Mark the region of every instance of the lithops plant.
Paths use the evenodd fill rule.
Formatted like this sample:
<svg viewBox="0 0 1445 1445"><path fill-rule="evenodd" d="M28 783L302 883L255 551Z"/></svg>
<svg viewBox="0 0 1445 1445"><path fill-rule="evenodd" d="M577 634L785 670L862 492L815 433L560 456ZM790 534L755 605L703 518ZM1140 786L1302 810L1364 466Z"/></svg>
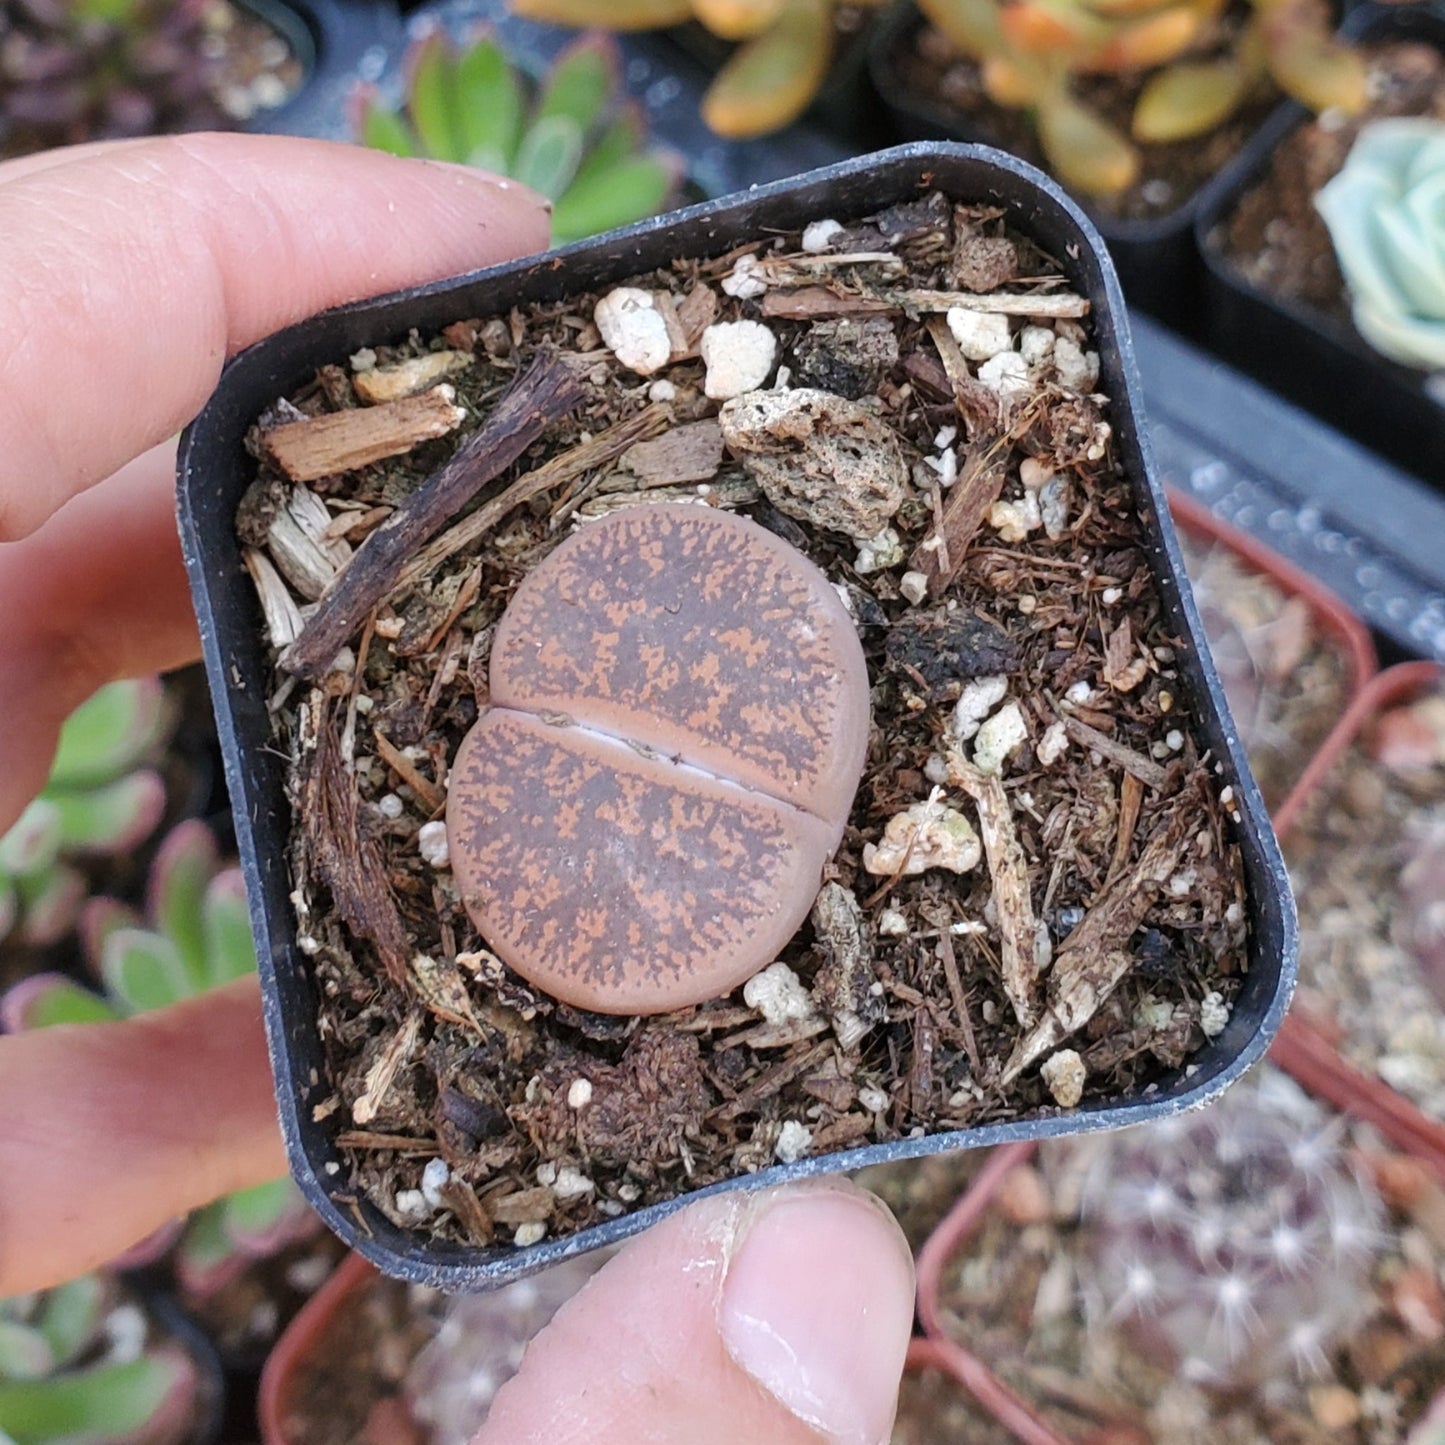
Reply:
<svg viewBox="0 0 1445 1445"><path fill-rule="evenodd" d="M447 814L449 856L465 906L488 943L524 977L565 1002L604 1013L665 1012L723 994L768 963L809 914L825 862L840 840L865 756L869 717L867 669L851 618L824 576L797 551L750 520L704 507L661 504L620 510L560 545L519 587L496 632L490 663L491 708L463 740L453 767Z"/></svg>
<svg viewBox="0 0 1445 1445"><path fill-rule="evenodd" d="M147 1342L147 1323L138 1306L119 1300L113 1279L94 1273L45 1292L0 1300L0 1442L11 1445L120 1445L124 1442L168 1445L190 1438L198 1386L195 1365L178 1346Z"/></svg>
<svg viewBox="0 0 1445 1445"><path fill-rule="evenodd" d="M1324 1371L1330 1351L1361 1322L1371 1294L1366 1287L1383 1219L1382 1205L1345 1158L1336 1129L1319 1108L1282 1075L1267 1070L1251 1085L1237 1087L1208 1109L1124 1132L1102 1146L1086 1187L1080 1279L1096 1325L1122 1329L1141 1352L1197 1384L1224 1389L1254 1388Z"/></svg>
<svg viewBox="0 0 1445 1445"><path fill-rule="evenodd" d="M61 974L45 974L26 979L0 998L0 1025L10 1031L123 1018L171 1005L254 972L256 963L240 869L221 866L214 834L203 822L193 820L180 824L162 841L151 871L145 919L112 898L89 900L81 918L81 935L89 964L104 992L96 992ZM187 1291L203 1298L217 1291L249 1263L315 1231L316 1221L291 1179L283 1178L232 1194L192 1215L179 1237L175 1257L176 1273ZM176 1240L176 1230L167 1230L128 1262L156 1256Z"/></svg>
<svg viewBox="0 0 1445 1445"><path fill-rule="evenodd" d="M553 200L553 240L565 242L630 223L665 209L681 175L678 159L649 144L643 112L622 96L617 48L606 36L586 35L561 53L536 87L518 71L493 36L483 31L460 47L439 30L413 43L407 55L405 107L399 111L384 105L373 87L358 92L356 132L367 145L403 156L418 156L481 167L515 178Z"/></svg>
<svg viewBox="0 0 1445 1445"><path fill-rule="evenodd" d="M1361 129L1341 170L1316 194L1315 205L1327 227L1349 293L1354 323L1367 342L1382 354L1403 364L1433 371L1445 370L1445 120L1401 117L1374 121Z"/></svg>
<svg viewBox="0 0 1445 1445"><path fill-rule="evenodd" d="M40 946L56 942L71 928L86 894L86 879L77 864L88 858L123 854L137 846L159 824L165 803L165 788L157 772L139 765L165 734L166 712L162 683L156 678L113 683L99 690L65 721L48 779L42 791L0 841L0 939L12 934L18 942Z"/></svg>

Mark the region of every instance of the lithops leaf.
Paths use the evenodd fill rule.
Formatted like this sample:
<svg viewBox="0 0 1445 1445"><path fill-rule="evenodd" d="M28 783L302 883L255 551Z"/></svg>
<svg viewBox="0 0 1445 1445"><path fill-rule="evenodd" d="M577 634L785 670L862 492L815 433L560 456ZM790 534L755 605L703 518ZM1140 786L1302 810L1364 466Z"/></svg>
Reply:
<svg viewBox="0 0 1445 1445"><path fill-rule="evenodd" d="M1109 123L1067 95L1058 95L1041 102L1037 111L1039 137L1051 167L1064 183L1090 195L1114 195L1134 182L1139 172L1139 155L1128 139Z"/></svg>
<svg viewBox="0 0 1445 1445"><path fill-rule="evenodd" d="M1147 82L1136 104L1131 127L1134 137L1141 142L1168 142L1204 134L1222 123L1237 110L1247 94L1251 79L1246 69L1232 57L1212 62L1179 63L1157 73Z"/></svg>
<svg viewBox="0 0 1445 1445"><path fill-rule="evenodd" d="M537 121L529 128L520 145L513 170L515 179L556 201L573 181L583 153L584 135L575 120L559 115Z"/></svg>
<svg viewBox="0 0 1445 1445"><path fill-rule="evenodd" d="M464 49L456 64L457 121L461 134L461 144L468 164L510 174L523 126L526 98L523 83L498 44L488 36L480 36Z"/></svg>
<svg viewBox="0 0 1445 1445"><path fill-rule="evenodd" d="M46 787L79 788L108 780L135 764L158 737L164 726L164 691L158 678L119 681L102 687L70 715L64 723Z"/></svg>
<svg viewBox="0 0 1445 1445"><path fill-rule="evenodd" d="M102 959L102 976L107 991L127 1013L137 1014L163 1007L195 994L196 989L189 972L173 943L159 934L140 929L120 929L107 938Z"/></svg>
<svg viewBox="0 0 1445 1445"><path fill-rule="evenodd" d="M48 1342L57 1366L63 1366L75 1359L100 1329L110 1291L101 1275L90 1274L54 1287L44 1295L36 1325Z"/></svg>
<svg viewBox="0 0 1445 1445"><path fill-rule="evenodd" d="M203 904L207 987L215 987L256 971L256 958L243 880L239 868L230 868L218 873L208 887Z"/></svg>
<svg viewBox="0 0 1445 1445"><path fill-rule="evenodd" d="M580 174L555 205L552 221L554 239L563 242L594 234L647 217L660 211L676 185L677 168L658 156L644 155L618 161L606 169L588 168L586 174Z"/></svg>
<svg viewBox="0 0 1445 1445"><path fill-rule="evenodd" d="M75 792L56 790L45 795L59 813L62 848L81 853L104 853L122 851L139 843L158 825L165 808L165 790L160 775L143 769L97 787Z"/></svg>
<svg viewBox="0 0 1445 1445"><path fill-rule="evenodd" d="M813 99L826 76L832 49L831 15L826 0L789 0L772 28L740 47L728 60L704 96L702 110L704 121L719 135L739 139L755 137L780 129L796 119Z"/></svg>
<svg viewBox="0 0 1445 1445"><path fill-rule="evenodd" d="M411 50L407 90L408 111L426 156L436 159L463 163L466 159L458 113L455 56L444 34L437 30Z"/></svg>
<svg viewBox="0 0 1445 1445"><path fill-rule="evenodd" d="M148 911L154 927L172 942L196 991L209 986L206 931L203 916L203 899L218 865L218 851L214 835L205 823L195 818L181 823L164 838L155 858L148 883Z"/></svg>
<svg viewBox="0 0 1445 1445"><path fill-rule="evenodd" d="M693 0L693 11L697 19L716 35L729 40L740 41L757 35L774 23L782 11L785 0Z"/></svg>

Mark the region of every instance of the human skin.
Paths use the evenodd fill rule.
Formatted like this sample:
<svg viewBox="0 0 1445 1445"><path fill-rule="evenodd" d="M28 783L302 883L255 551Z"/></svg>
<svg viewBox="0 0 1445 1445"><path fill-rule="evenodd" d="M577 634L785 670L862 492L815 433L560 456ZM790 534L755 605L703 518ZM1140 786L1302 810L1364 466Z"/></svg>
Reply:
<svg viewBox="0 0 1445 1445"><path fill-rule="evenodd" d="M45 780L62 719L103 682L184 665L199 652L173 517L174 435L205 401L227 356L279 327L325 307L533 251L547 245L547 210L529 191L476 172L284 137L192 136L61 150L0 166L0 756L0 833ZM479 1439L485 1445L649 1442L880 1442L887 1438L912 1315L912 1262L896 1225L868 1195L838 1183L704 1199L638 1238L609 1263L536 1342ZM285 1171L255 982L249 979L172 1008L118 1023L63 1027L0 1038L0 1296L42 1288L100 1264L177 1214Z"/></svg>

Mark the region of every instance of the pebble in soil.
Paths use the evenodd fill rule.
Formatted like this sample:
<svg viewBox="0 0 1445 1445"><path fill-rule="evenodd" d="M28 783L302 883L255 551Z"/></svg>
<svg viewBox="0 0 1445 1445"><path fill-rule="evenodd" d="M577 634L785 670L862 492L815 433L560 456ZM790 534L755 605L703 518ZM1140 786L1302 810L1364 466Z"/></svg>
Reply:
<svg viewBox="0 0 1445 1445"><path fill-rule="evenodd" d="M315 968L332 1095L319 1106L348 1162L337 1188L364 1196L397 1223L445 1241L533 1243L769 1164L1143 1093L1217 1033L1247 965L1243 882L1223 785L1198 739L1129 479L1117 454L1086 303L1068 288L1064 269L990 209L931 195L829 230L821 252L785 235L629 279L626 315L661 317L638 370L620 364L595 323L599 297L582 295L367 348L324 368L257 425L258 474L237 527L277 653L304 654L309 608L341 568L351 573L383 519L413 517L432 480L504 410L508 386L550 354L563 356L574 401L466 513L405 559L314 686L278 672L274 745L289 758L299 947ZM848 609L868 666L872 719L861 785L808 919L763 972L726 996L647 1019L560 1004L510 971L462 909L441 819L457 746L491 702L488 662L504 610L526 577L577 527L656 501L720 508L750 517L817 565ZM867 394L817 399L846 318L867 332ZM860 448L884 447L887 485L854 463ZM983 280L1001 295L979 304L959 289ZM810 382L800 403L784 404L795 372ZM1070 1038L1056 1022L1087 995ZM817 485L829 465L846 498ZM446 351L445 380L421 359Z"/></svg>

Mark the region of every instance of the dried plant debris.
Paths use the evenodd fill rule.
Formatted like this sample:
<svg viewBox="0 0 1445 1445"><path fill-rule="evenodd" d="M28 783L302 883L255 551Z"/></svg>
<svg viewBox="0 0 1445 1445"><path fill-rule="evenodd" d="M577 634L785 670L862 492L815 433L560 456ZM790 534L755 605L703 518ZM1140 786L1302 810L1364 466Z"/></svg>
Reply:
<svg viewBox="0 0 1445 1445"><path fill-rule="evenodd" d="M1445 1120L1445 779L1445 696L1435 692L1388 709L1335 769L1326 786L1286 839L1286 855L1299 902L1301 931L1299 1006L1331 1033L1342 1053L1361 1069L1378 1075L1438 1120Z"/></svg>
<svg viewBox="0 0 1445 1445"><path fill-rule="evenodd" d="M339 360L256 423L257 475L236 519L276 653L274 745L289 757L298 945L316 971L333 1094L320 1106L350 1164L338 1185L441 1240L528 1244L777 1162L1143 1094L1218 1032L1246 968L1245 885L1217 767L1197 737L1129 481L1117 458L1085 300L1069 290L1058 261L1004 227L1000 212L931 195L831 231L828 250L804 251L790 235L630 279L627 288L477 319ZM441 818L456 747L488 703L490 641L510 596L535 565L587 519L657 499L742 510L812 558L844 598L868 659L873 717L864 777L810 918L770 967L727 997L647 1019L597 1015L550 1000L506 969L460 907ZM366 411L370 394L467 414L455 430L349 472L292 480L269 434ZM993 240L1011 258L996 280L958 261L957 237ZM377 372L423 390L375 393ZM468 497L458 518L435 500Z"/></svg>

